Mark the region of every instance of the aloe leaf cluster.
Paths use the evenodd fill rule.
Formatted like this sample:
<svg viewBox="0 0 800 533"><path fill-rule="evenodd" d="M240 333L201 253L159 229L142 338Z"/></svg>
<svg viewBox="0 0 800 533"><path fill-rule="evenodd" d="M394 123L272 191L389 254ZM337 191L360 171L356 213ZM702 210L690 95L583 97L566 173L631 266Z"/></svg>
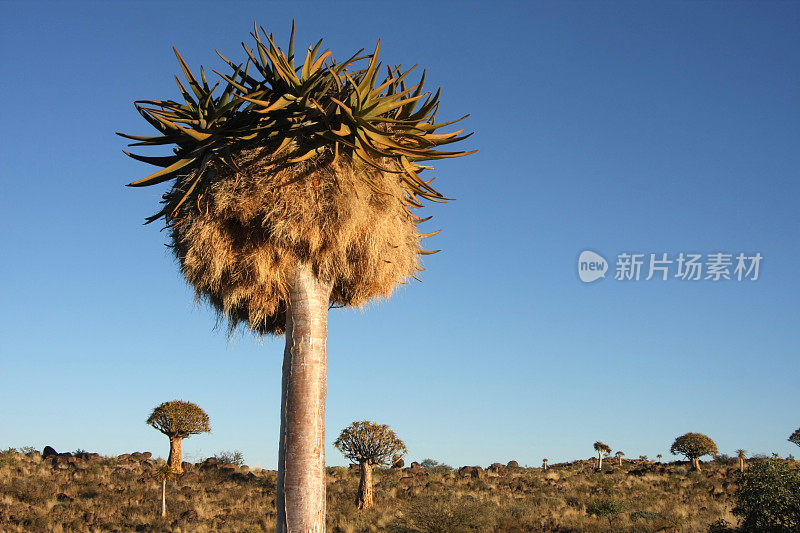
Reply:
<svg viewBox="0 0 800 533"><path fill-rule="evenodd" d="M141 100L134 103L141 116L160 133L155 136L120 135L134 141L130 146L174 145L172 156L152 157L124 152L135 159L161 168L157 171L128 185L135 187L148 186L173 180L172 189L163 196L162 210L147 219L147 224L164 217L168 225L179 222L176 218L182 208L197 203L218 174L208 170L221 165L237 171L237 152L244 147L255 145L268 147L269 164L263 170L316 159L322 163L335 164L341 160L364 169L359 175L377 193L383 193L373 176L376 171L398 175L407 194L400 200L408 207L420 207L422 199L437 202L449 200L419 175L423 170L432 168L421 163L430 160L462 156L473 152L440 150L442 146L470 137L461 130L449 133L435 132L466 117L450 122L436 123L440 92L424 92L425 70L416 85L406 86L406 79L416 66L403 71L400 65L382 67L379 61L380 40L372 54L363 54L363 49L340 63L332 59L330 50L321 51L322 40L308 48L301 64L295 55L294 23L286 53L275 44L273 36L257 26L251 34L255 42L254 50L242 43L246 56L244 63L237 63L218 53L230 70L226 72L213 71L222 79L211 86L202 67L198 79L175 48L185 81L175 77L183 101ZM222 84L221 92L214 94Z"/></svg>

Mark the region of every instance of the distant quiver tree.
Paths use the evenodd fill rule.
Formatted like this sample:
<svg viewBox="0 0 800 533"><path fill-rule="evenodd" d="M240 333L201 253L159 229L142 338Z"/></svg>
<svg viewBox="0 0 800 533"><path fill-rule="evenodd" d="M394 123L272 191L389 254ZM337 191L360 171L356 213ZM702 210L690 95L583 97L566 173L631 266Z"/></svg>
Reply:
<svg viewBox="0 0 800 533"><path fill-rule="evenodd" d="M736 452L738 460L740 471L740 472L744 472L744 471L746 456L747 451L743 449L737 449Z"/></svg>
<svg viewBox="0 0 800 533"><path fill-rule="evenodd" d="M432 168L426 161L462 156L472 152L440 150L442 146L467 138L459 131L442 133L438 130L456 121L438 123L439 93L424 92L425 70L416 85L405 86L411 69L379 64L380 41L373 52L336 62L319 42L296 55L293 28L285 53L263 28L253 28L254 49L242 43L247 61L237 63L219 54L230 69L211 87L202 68L196 77L176 51L187 84L177 81L182 100L137 100L136 111L159 132L157 136L122 135L144 146L171 145L174 153L155 157L127 154L161 169L128 185L137 188L171 181L159 211L146 221L164 220L179 267L199 298L208 302L233 331L240 323L259 335L285 335L281 401L277 488L277 531L324 532L326 499L324 445L327 358L326 349L328 310L332 307L359 307L374 299L386 297L422 269L421 256L434 252L422 249L422 239L436 234L421 232L417 225L427 220L414 213L423 203L448 201L421 173ZM213 91L224 82L221 94Z"/></svg>
<svg viewBox="0 0 800 533"><path fill-rule="evenodd" d="M596 441L593 446L594 450L598 453L598 464L597 468L602 470L602 460L604 455L611 453L611 448L606 444L599 441Z"/></svg>
<svg viewBox="0 0 800 533"><path fill-rule="evenodd" d="M193 403L180 400L168 401L154 408L146 422L169 438L170 446L168 464L174 475L183 473L182 463L181 440L195 434L210 432L209 417L200 407Z"/></svg>
<svg viewBox="0 0 800 533"><path fill-rule="evenodd" d="M669 451L674 455L681 454L688 458L691 462L693 470L701 471L699 457L706 455L714 455L718 452L717 447L713 440L709 437L703 434L690 432L676 438Z"/></svg>
<svg viewBox="0 0 800 533"><path fill-rule="evenodd" d="M359 509L367 509L373 506L372 467L376 465L390 465L396 456L401 456L406 453L406 446L387 425L382 425L367 421L354 422L341 432L334 445L344 456L360 465L360 480L356 503Z"/></svg>
<svg viewBox="0 0 800 533"><path fill-rule="evenodd" d="M789 437L788 440L799 446L800 446L800 428L799 428L793 432Z"/></svg>
<svg viewBox="0 0 800 533"><path fill-rule="evenodd" d="M625 454L621 451L617 451L614 455L618 458L618 462L619 466L622 466L622 458Z"/></svg>

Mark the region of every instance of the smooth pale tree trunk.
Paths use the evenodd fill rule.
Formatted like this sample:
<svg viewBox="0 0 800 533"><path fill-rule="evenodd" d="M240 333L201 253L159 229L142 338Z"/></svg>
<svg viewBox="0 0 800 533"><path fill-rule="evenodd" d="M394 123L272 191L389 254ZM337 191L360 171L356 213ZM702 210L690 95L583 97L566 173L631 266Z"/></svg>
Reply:
<svg viewBox="0 0 800 533"><path fill-rule="evenodd" d="M744 460L743 458L739 458L740 466L740 472L744 473Z"/></svg>
<svg viewBox="0 0 800 533"><path fill-rule="evenodd" d="M373 497L372 465L367 462L361 462L360 467L361 473L359 486L356 503L359 509L368 509L372 507L374 502Z"/></svg>
<svg viewBox="0 0 800 533"><path fill-rule="evenodd" d="M701 471L700 463L699 462L699 458L695 457L694 457L690 460L692 460L692 466L693 470L700 471Z"/></svg>
<svg viewBox="0 0 800 533"><path fill-rule="evenodd" d="M602 456L603 456L602 452L599 452L598 455L598 469L601 470L602 470Z"/></svg>
<svg viewBox="0 0 800 533"><path fill-rule="evenodd" d="M324 440L325 431L326 367L327 321L331 286L317 279L306 265L297 267L289 283L289 298L286 316L286 346L284 354L282 381L281 421L278 466L277 507L277 533L316 533L325 531L326 501L326 484Z"/></svg>
<svg viewBox="0 0 800 533"><path fill-rule="evenodd" d="M170 449L168 463L173 473L178 474L183 474L181 444L182 439L177 437L170 437Z"/></svg>
<svg viewBox="0 0 800 533"><path fill-rule="evenodd" d="M165 479L163 480L162 481L162 485L161 506L161 515L162 517L166 517L166 502L165 498L166 488L166 479Z"/></svg>
<svg viewBox="0 0 800 533"><path fill-rule="evenodd" d="M618 457L619 461L619 466L622 466L622 456L620 456Z"/></svg>

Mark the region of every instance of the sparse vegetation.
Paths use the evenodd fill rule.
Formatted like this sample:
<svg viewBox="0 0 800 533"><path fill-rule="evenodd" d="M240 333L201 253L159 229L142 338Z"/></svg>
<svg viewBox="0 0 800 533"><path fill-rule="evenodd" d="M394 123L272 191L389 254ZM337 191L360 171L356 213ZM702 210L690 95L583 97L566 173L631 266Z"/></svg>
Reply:
<svg viewBox="0 0 800 533"><path fill-rule="evenodd" d="M328 516L327 527L330 532L401 531L412 532L457 531L483 532L544 531L565 533L569 531L601 532L609 530L609 516L603 514L601 503L606 498L625 506L612 516L613 530L619 533L650 533L672 527L687 532L705 532L719 520L735 525L738 518L730 513L739 469L710 463L702 472L686 477L686 468L678 464L644 464L625 462L622 467L600 473L595 471L596 459L550 465L547 471L537 468L519 468L494 471L437 472L411 468L374 468L374 508L358 511L355 497L361 479L357 469L334 467L327 469ZM43 458L37 453L27 455L15 452L1 454L9 460L0 463L0 530L11 532L46 531L180 531L275 531L277 472L219 463L211 459L187 467L185 473L166 483L166 518L160 515L162 485L149 474L166 461L145 457L149 454L126 454L119 457ZM751 461L748 474L757 461Z"/></svg>

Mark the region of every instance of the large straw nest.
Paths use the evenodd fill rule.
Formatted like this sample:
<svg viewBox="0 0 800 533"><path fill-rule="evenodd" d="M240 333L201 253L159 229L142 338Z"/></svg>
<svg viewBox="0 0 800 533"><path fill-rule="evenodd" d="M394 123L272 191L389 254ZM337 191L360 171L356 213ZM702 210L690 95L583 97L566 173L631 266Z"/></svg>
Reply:
<svg viewBox="0 0 800 533"><path fill-rule="evenodd" d="M273 167L266 148L250 147L237 153L238 171L219 164L209 171L213 181L192 205L183 204L170 231L174 251L183 273L199 298L207 300L232 331L241 323L260 334L281 334L284 330L289 279L298 264L308 264L318 278L331 284L330 303L345 306L360 306L372 299L389 296L397 285L404 282L419 269L420 237L413 216L401 201L406 194L398 175L365 168L341 155L335 164L330 157L320 156L305 162ZM360 175L368 171L380 192L370 187Z"/></svg>

